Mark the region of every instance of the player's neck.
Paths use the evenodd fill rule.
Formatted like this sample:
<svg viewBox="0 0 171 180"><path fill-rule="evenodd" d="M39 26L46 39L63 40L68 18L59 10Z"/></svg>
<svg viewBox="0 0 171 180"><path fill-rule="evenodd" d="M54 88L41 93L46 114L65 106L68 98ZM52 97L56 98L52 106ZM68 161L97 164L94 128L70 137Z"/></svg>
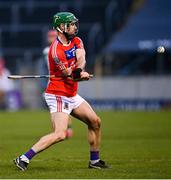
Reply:
<svg viewBox="0 0 171 180"><path fill-rule="evenodd" d="M63 34L59 34L58 37L59 41L64 45L66 45L66 46L70 44L70 40L68 43L68 41L64 35Z"/></svg>

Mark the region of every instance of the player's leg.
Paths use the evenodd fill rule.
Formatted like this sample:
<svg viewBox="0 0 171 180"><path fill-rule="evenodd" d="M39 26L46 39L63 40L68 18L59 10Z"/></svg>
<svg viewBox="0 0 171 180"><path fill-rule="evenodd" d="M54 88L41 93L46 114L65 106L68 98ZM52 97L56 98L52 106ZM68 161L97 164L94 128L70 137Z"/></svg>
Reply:
<svg viewBox="0 0 171 180"><path fill-rule="evenodd" d="M66 132L66 138L68 139L72 137L73 135L72 122L71 116L69 119L68 126Z"/></svg>
<svg viewBox="0 0 171 180"><path fill-rule="evenodd" d="M53 144L58 142L64 140L66 136L66 132L68 124L69 119L69 115L65 113L61 112L55 112L51 114L51 119L53 126L53 132L47 135L42 137L35 145L33 145L32 149L37 153L44 150Z"/></svg>
<svg viewBox="0 0 171 180"><path fill-rule="evenodd" d="M88 141L90 145L90 158L89 167L92 168L97 168L99 169L108 167L105 163L104 161L100 160L99 154L101 137L101 128L100 130L101 121L100 119L91 107L86 101L83 101L77 108L72 111L72 115L82 121L87 124L88 128Z"/></svg>
<svg viewBox="0 0 171 180"><path fill-rule="evenodd" d="M66 137L66 132L68 124L69 116L68 114L61 112L53 112L55 113L51 113L51 118L53 130L53 132L42 137L37 143L33 145L31 149L22 155L15 159L15 163L17 167L24 171L26 169L29 162L36 154L46 149L55 143L59 142L65 139Z"/></svg>
<svg viewBox="0 0 171 180"><path fill-rule="evenodd" d="M72 137L73 135L72 122L71 116L70 118L69 116L68 124L66 132L66 139L68 139ZM52 122L52 129L54 129L54 126Z"/></svg>

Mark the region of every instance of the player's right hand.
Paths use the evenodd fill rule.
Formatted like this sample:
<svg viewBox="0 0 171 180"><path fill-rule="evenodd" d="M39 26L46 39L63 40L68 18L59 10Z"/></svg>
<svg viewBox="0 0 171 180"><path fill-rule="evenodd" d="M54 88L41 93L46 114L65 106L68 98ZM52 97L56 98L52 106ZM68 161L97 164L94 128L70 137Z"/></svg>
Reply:
<svg viewBox="0 0 171 180"><path fill-rule="evenodd" d="M90 74L84 71L83 72L81 68L79 68L75 69L72 73L72 79L75 81L86 81L90 79Z"/></svg>
<svg viewBox="0 0 171 180"><path fill-rule="evenodd" d="M72 80L75 81L86 81L90 79L90 74L86 72L81 72L80 74L80 78L74 79Z"/></svg>

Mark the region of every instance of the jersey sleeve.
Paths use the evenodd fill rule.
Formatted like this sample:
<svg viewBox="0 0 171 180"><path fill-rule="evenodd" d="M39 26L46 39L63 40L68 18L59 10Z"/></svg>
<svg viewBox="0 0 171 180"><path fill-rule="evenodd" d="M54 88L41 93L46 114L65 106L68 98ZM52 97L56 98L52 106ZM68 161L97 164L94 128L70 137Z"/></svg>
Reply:
<svg viewBox="0 0 171 180"><path fill-rule="evenodd" d="M55 42L54 43L51 47L51 54L50 52L51 57L51 61L53 61L54 66L57 70L62 71L65 69L65 65L59 60L57 53L57 46L58 42L57 41Z"/></svg>
<svg viewBox="0 0 171 180"><path fill-rule="evenodd" d="M82 40L78 37L77 36L74 40L74 42L77 50L78 49L84 49L84 46Z"/></svg>

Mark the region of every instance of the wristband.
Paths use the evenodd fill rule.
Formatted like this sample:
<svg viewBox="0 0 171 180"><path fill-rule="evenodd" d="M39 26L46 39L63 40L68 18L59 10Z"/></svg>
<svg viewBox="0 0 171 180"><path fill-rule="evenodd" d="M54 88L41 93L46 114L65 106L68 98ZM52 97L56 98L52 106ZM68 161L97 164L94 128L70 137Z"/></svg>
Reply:
<svg viewBox="0 0 171 180"><path fill-rule="evenodd" d="M73 79L77 79L81 78L80 72L81 74L82 70L81 68L77 68L73 71L72 72L72 77Z"/></svg>

